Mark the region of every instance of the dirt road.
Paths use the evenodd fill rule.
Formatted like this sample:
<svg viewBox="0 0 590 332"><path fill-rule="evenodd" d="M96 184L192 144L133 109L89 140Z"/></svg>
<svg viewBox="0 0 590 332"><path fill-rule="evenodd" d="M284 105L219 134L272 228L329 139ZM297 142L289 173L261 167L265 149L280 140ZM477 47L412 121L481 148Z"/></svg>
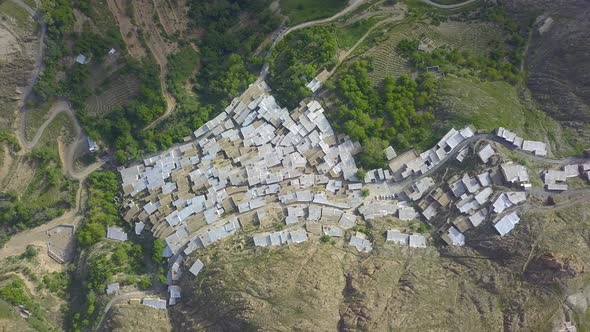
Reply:
<svg viewBox="0 0 590 332"><path fill-rule="evenodd" d="M430 0L419 0L422 2L431 6L442 9L456 9L470 4L480 0L468 0L464 2L456 4L448 4L450 5L441 4L434 2Z"/></svg>

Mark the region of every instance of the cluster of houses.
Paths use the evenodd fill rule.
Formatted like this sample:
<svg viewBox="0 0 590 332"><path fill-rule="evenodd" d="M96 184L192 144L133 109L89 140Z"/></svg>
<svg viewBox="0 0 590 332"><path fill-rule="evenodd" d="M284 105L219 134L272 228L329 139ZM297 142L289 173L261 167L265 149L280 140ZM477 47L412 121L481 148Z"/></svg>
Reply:
<svg viewBox="0 0 590 332"><path fill-rule="evenodd" d="M526 140L514 133L502 127L501 127L496 130L496 135L501 138L512 144L517 148L530 152L538 156L547 156L547 144L543 142Z"/></svg>
<svg viewBox="0 0 590 332"><path fill-rule="evenodd" d="M474 128L469 127L450 131L431 149L419 154L412 149L398 155L391 146L383 151L389 162L389 169L369 170L361 180L353 156L360 152L360 144L334 132L318 102L303 103L293 112L279 106L272 95L260 88L260 93L241 99L235 99L223 112L194 132L194 137L163 153L146 158L142 164L120 169L125 200L124 220L135 226L136 236L148 231L166 243L164 255L172 265L168 273L169 294L168 305L174 305L180 298L179 279L186 267L196 277L204 267L203 262L188 257L194 252L232 235L241 229L262 231L252 235L253 246L267 247L301 243L309 240L311 235L344 238L347 230L353 230L359 218L366 220L394 216L403 221L423 219L430 222L444 210L455 211L458 217L441 230L443 240L452 245L464 245L464 232L483 223L491 215L495 216L494 226L500 235L507 234L520 221L512 208L526 200L525 190L530 187L527 169L522 165L506 163L473 176L465 175L450 182L448 191L436 185L434 179L426 175L452 157L461 163L470 153L470 144L476 140ZM425 248L427 241L425 236L392 229L385 233L385 241L413 248ZM500 127L497 135L538 155L546 155L541 144L523 140ZM348 244L360 252L369 253L373 248L372 239L362 232L351 232ZM488 143L477 154L483 163L487 163L497 152ZM128 236L121 228L109 227L107 237L124 242ZM382 195L367 196L364 190L380 184L387 191ZM508 185L518 190L495 194L491 187L497 184ZM160 302L150 299L149 306L162 307Z"/></svg>
<svg viewBox="0 0 590 332"><path fill-rule="evenodd" d="M551 169L543 172L543 176L544 184L546 189L552 191L563 191L568 190L568 185L566 181L571 178L576 178L582 176L587 180L590 181L590 163L585 163L583 164L576 164L564 165L561 170L555 170Z"/></svg>

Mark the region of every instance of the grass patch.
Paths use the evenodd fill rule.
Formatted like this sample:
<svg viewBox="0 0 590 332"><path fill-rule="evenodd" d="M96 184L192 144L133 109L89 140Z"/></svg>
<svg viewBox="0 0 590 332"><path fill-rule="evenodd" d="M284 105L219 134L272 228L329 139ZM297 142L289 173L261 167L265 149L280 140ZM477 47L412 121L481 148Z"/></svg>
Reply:
<svg viewBox="0 0 590 332"><path fill-rule="evenodd" d="M65 143L69 143L73 141L75 134L74 126L71 120L68 115L64 113L59 113L53 120L46 128L42 136L39 141L38 145L39 147L43 146L51 148L53 152L55 157L58 157L57 140L60 135Z"/></svg>
<svg viewBox="0 0 590 332"><path fill-rule="evenodd" d="M37 9L37 2L34 0L23 0L23 2L24 2L32 8L35 9Z"/></svg>
<svg viewBox="0 0 590 332"><path fill-rule="evenodd" d="M490 131L501 126L509 129L526 139L543 141L550 143L553 154L559 156L574 154L577 147L571 145L568 139L568 132L564 129L554 120L541 111L524 105L519 95L517 88L505 82L481 82L476 79L471 79L455 77L441 79L439 95L442 107L442 114L436 114L449 126L461 126L472 123L476 128Z"/></svg>
<svg viewBox="0 0 590 332"><path fill-rule="evenodd" d="M0 319L8 319L13 318L14 314L14 312L11 306L6 301L2 300L0 300Z"/></svg>
<svg viewBox="0 0 590 332"><path fill-rule="evenodd" d="M337 43L339 48L343 48L348 49L355 45L360 38L374 25L380 20L377 18L373 17L368 19L358 21L350 25L337 28L336 33Z"/></svg>
<svg viewBox="0 0 590 332"><path fill-rule="evenodd" d="M345 8L347 1L345 0L324 0L320 1L314 0L280 0L281 12L289 18L289 25L295 25L302 22L330 17Z"/></svg>
<svg viewBox="0 0 590 332"><path fill-rule="evenodd" d="M31 107L27 110L26 115L26 124L25 133L28 140L32 140L35 135L37 131L48 117L49 112L53 101L51 100L42 104L37 107Z"/></svg>
<svg viewBox="0 0 590 332"><path fill-rule="evenodd" d="M11 1L5 1L0 4L0 13L7 16L11 17L15 19L18 26L22 28L25 28L32 24L33 22L31 17L27 11Z"/></svg>

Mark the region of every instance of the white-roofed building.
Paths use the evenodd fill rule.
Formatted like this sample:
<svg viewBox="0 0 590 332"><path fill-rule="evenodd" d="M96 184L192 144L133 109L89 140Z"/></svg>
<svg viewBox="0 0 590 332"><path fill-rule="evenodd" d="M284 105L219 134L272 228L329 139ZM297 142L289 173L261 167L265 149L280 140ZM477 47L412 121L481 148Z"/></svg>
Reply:
<svg viewBox="0 0 590 332"><path fill-rule="evenodd" d="M331 237L342 237L344 234L343 230L340 228L336 226L327 225L323 225L322 228L323 233Z"/></svg>
<svg viewBox="0 0 590 332"><path fill-rule="evenodd" d="M359 232L355 232L351 237L349 244L354 247L360 252L365 252L367 253L372 251L372 243L368 240L366 235L363 233Z"/></svg>
<svg viewBox="0 0 590 332"><path fill-rule="evenodd" d="M519 222L520 218L515 211L511 213L504 216L498 221L495 223L494 227L500 235L501 236L503 236L507 234L512 231Z"/></svg>
<svg viewBox="0 0 590 332"><path fill-rule="evenodd" d="M203 262L199 259L197 259L197 261L190 267L189 271L195 276L197 276L200 272L204 266Z"/></svg>
<svg viewBox="0 0 590 332"><path fill-rule="evenodd" d="M522 149L533 153L536 155L541 156L547 156L547 144L542 142L534 141L524 140L522 144Z"/></svg>
<svg viewBox="0 0 590 332"><path fill-rule="evenodd" d="M146 306L162 310L166 310L167 306L167 301L161 299L147 298L142 300L142 304Z"/></svg>
<svg viewBox="0 0 590 332"><path fill-rule="evenodd" d="M107 238L112 240L121 241L126 241L127 239L127 235L125 231L122 228L118 227L108 227L107 230Z"/></svg>
<svg viewBox="0 0 590 332"><path fill-rule="evenodd" d="M496 153L490 144L486 144L478 153L478 155L480 159L483 163L487 163L491 157Z"/></svg>
<svg viewBox="0 0 590 332"><path fill-rule="evenodd" d="M457 246L461 246L465 245L465 236L458 229L453 226L452 226L446 231L446 235L448 238L447 244ZM442 238L446 240L446 236Z"/></svg>
<svg viewBox="0 0 590 332"><path fill-rule="evenodd" d="M111 283L113 284L108 284L106 290L106 294L108 295L116 293L118 293L118 292L120 288L119 283Z"/></svg>
<svg viewBox="0 0 590 332"><path fill-rule="evenodd" d="M393 230L387 230L386 235L386 241L390 242L394 242L394 243L407 246L409 243L409 234L401 233L400 231L396 229L391 229Z"/></svg>
<svg viewBox="0 0 590 332"><path fill-rule="evenodd" d="M409 246L412 248L426 248L427 244L426 239L423 235L417 234L412 234L410 235L409 236Z"/></svg>

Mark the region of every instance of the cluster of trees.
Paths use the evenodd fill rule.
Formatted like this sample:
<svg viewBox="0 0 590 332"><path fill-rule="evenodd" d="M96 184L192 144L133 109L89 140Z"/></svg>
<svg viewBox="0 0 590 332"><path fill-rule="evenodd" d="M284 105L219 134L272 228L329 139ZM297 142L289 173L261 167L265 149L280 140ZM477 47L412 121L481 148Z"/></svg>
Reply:
<svg viewBox="0 0 590 332"><path fill-rule="evenodd" d="M511 61L510 52L503 44L497 43L488 56L476 55L467 50L462 51L445 47L438 48L429 53L427 52L418 51L417 47L418 41L414 40L403 40L398 44L397 51L409 59L411 65L421 71L427 71L429 67L439 66L438 71L444 73L449 73L456 72L457 68L465 69L469 69L472 74L486 80L505 80L513 83L517 83L521 81L523 77L515 61Z"/></svg>
<svg viewBox="0 0 590 332"><path fill-rule="evenodd" d="M88 210L84 222L77 232L77 237L78 245L83 249L88 248L105 237L107 226L111 226L122 222L118 212L118 206L117 201L119 194L119 189L118 180L116 174L110 171L100 171L92 173L87 179L88 193Z"/></svg>
<svg viewBox="0 0 590 332"><path fill-rule="evenodd" d="M254 56L256 50L267 35L278 27L281 19L270 11L271 0L217 0L204 2L197 0L190 0L189 5L189 16L195 28L205 32L204 36L199 42L199 48L201 53L202 67L198 78L200 94L210 103L226 102L229 97L234 96L245 88L254 80L255 76L250 74L260 68L263 60Z"/></svg>
<svg viewBox="0 0 590 332"><path fill-rule="evenodd" d="M290 108L294 107L304 98L311 95L311 91L305 85L313 79L323 67L329 69L337 64L337 42L333 27L313 27L291 33L278 43L273 51L270 63L270 72L269 81L280 104Z"/></svg>
<svg viewBox="0 0 590 332"><path fill-rule="evenodd" d="M134 284L141 289L148 289L151 285L151 280L145 273L145 266L143 258L143 251L141 245L128 242L114 244L114 248L109 248L109 253L93 255L87 260L87 274L85 279L80 282L83 289L80 295L86 296L80 300L84 303L73 309L74 313L72 323L73 330L78 331L87 329L93 327L102 312L96 308L100 305L99 298L105 292L106 284L113 282L114 275L126 275L126 280L119 280L120 285L130 284Z"/></svg>
<svg viewBox="0 0 590 332"><path fill-rule="evenodd" d="M500 7L492 5L486 5L478 14L478 18L499 24L504 31L505 40L495 42L490 46L492 50L486 55L475 55L469 51L461 51L450 48L439 48L430 53L418 51L419 41L404 39L397 46L397 51L409 59L410 63L419 70L425 71L428 67L439 66L441 72L445 73L454 72L457 68L470 70L471 74L487 80L504 80L516 84L522 82L523 78L520 67L524 60L524 52L526 45L526 37L531 26L521 26Z"/></svg>
<svg viewBox="0 0 590 332"><path fill-rule="evenodd" d="M14 305L23 305L28 303L29 299L26 293L25 288L24 282L20 279L15 279L10 283L0 289L0 298Z"/></svg>
<svg viewBox="0 0 590 332"><path fill-rule="evenodd" d="M419 77L416 81L405 75L397 79L389 77L385 79L382 87L376 88L372 85L368 77L368 72L371 68L369 63L365 61L356 61L349 65L340 72L334 88L337 98L338 107L336 111L327 113L335 129L348 135L353 139L361 142L363 148L358 158L359 165L366 169L371 169L385 166L383 149L390 144L400 150L406 149L412 145L425 142L430 135L430 125L434 119L433 111L436 80L432 75L426 74Z"/></svg>
<svg viewBox="0 0 590 332"><path fill-rule="evenodd" d="M508 15L503 7L488 4L481 12L481 18L501 25L504 31L505 42L509 47L509 51L506 52L506 56L510 62L516 66L520 66L524 61L526 45L526 39L534 21L534 17L525 25L521 25L512 17Z"/></svg>

